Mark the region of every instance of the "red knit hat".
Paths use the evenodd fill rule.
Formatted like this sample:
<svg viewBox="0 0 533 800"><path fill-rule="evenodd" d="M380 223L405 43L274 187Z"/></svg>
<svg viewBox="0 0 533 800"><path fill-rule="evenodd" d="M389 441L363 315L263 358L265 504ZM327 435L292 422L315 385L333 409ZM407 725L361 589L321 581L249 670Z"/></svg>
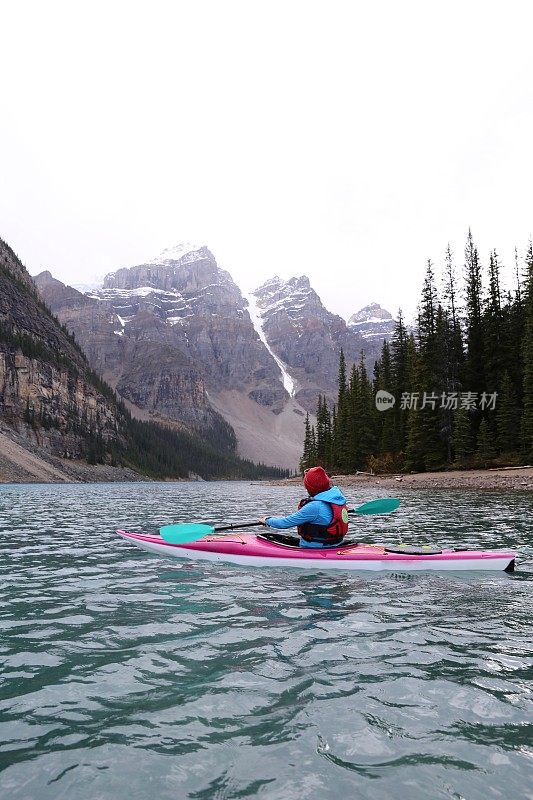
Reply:
<svg viewBox="0 0 533 800"><path fill-rule="evenodd" d="M317 494L328 490L331 486L331 482L329 477L323 468L319 466L306 470L304 477L304 485L309 494L313 496Z"/></svg>

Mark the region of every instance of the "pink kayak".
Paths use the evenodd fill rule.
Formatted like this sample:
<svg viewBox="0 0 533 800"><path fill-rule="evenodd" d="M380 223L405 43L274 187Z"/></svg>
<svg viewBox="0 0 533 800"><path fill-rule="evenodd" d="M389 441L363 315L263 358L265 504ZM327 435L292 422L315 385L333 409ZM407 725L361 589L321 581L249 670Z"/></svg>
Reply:
<svg viewBox="0 0 533 800"><path fill-rule="evenodd" d="M412 548L399 546L395 548L368 544L345 544L323 549L306 549L287 543L287 537L280 536L280 541L275 541L264 535L229 533L224 535L209 535L188 544L170 544L158 536L117 530L118 535L140 548L161 556L237 564L242 566L267 567L293 567L320 571L328 569L408 572L426 570L440 571L477 570L513 570L516 556L515 552L503 551L441 550L431 547Z"/></svg>

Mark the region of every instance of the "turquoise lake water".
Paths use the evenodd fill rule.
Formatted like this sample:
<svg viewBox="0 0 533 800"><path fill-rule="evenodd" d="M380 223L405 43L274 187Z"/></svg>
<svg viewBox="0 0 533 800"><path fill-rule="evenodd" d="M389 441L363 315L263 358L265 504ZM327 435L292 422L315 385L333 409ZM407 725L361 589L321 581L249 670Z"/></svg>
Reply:
<svg viewBox="0 0 533 800"><path fill-rule="evenodd" d="M134 548L114 535L115 527L149 531L172 521L235 521L291 510L300 493L297 489L235 483L0 486L0 799L5 800L107 800L268 798L274 800L349 798L380 800L533 798L532 620L533 616L533 497L525 493L399 492L402 508L392 516L357 518L354 528L364 542L436 542L441 545L515 548L519 553L516 573L415 574L313 573L164 560ZM349 495L355 504L383 495L377 490Z"/></svg>

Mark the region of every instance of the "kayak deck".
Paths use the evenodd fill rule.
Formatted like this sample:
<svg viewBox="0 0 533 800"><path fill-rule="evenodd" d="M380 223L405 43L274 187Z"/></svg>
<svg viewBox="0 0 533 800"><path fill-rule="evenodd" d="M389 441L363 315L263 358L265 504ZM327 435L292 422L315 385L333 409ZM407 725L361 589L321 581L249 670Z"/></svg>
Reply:
<svg viewBox="0 0 533 800"><path fill-rule="evenodd" d="M163 556L239 564L243 566L280 566L317 570L329 569L409 571L434 570L438 571L477 570L513 570L516 556L515 552L499 551L444 550L434 554L420 554L389 552L382 545L362 544L343 545L321 549L307 549L276 542L253 534L232 533L224 535L213 534L187 544L170 544L159 536L118 530L117 534L140 548Z"/></svg>

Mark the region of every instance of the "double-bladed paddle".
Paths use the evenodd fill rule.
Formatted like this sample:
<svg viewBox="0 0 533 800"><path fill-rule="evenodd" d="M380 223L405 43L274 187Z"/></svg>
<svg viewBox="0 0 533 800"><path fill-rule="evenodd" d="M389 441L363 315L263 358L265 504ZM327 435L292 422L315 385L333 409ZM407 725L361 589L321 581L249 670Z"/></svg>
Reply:
<svg viewBox="0 0 533 800"><path fill-rule="evenodd" d="M176 544L184 544L193 542L201 538L205 535L250 527L259 527L261 523L256 520L241 523L237 523L221 526L212 526L205 524L186 523L162 526L159 531L162 538L169 543ZM394 511L400 506L400 499L385 498L370 501L354 509L350 509L348 514L365 515L389 513Z"/></svg>

